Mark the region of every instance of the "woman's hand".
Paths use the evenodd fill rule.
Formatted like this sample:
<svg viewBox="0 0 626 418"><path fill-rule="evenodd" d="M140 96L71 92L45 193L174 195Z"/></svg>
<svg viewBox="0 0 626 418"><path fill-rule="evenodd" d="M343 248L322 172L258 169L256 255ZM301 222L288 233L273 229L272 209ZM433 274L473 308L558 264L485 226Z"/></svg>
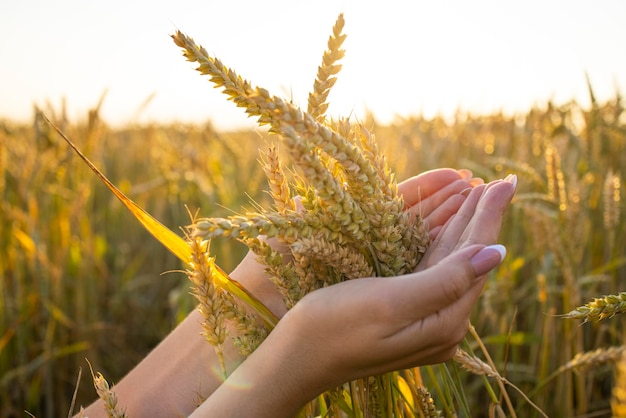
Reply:
<svg viewBox="0 0 626 418"><path fill-rule="evenodd" d="M483 288L486 273L498 265L504 255L503 247L495 245L504 212L514 193L515 185L513 181L500 181L474 187L458 211L443 227L415 273L394 277L357 279L314 291L306 296L287 313L264 342L197 411L198 416L294 416L301 406L321 392L353 379L411 367L445 361L452 356L467 330L470 313ZM247 403L233 413L232 405L243 395Z"/></svg>
<svg viewBox="0 0 626 418"><path fill-rule="evenodd" d="M428 171L401 182L398 186L399 194L403 196L406 210L420 215L426 224L432 239L436 238L444 223L458 211L472 187L483 183L482 179L474 178L469 170L456 170L449 168L443 168ZM235 278L273 312L279 319L287 312L281 296L272 283L266 278L264 265L258 264L255 253L249 252L243 260L230 275ZM275 248L280 248L280 244L275 240L269 240Z"/></svg>

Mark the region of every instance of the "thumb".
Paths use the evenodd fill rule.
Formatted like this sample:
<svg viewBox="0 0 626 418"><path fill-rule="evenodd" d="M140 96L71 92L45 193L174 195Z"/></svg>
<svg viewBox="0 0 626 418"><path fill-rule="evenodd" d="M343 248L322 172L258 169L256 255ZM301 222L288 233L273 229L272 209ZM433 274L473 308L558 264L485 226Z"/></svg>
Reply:
<svg viewBox="0 0 626 418"><path fill-rule="evenodd" d="M500 264L506 254L506 248L501 245L494 245L486 246L476 244L452 253L433 266L425 270L401 277L412 281L413 285L409 291L405 292L406 296L413 299L411 304L421 311L421 314L437 312L460 300L480 279L484 275Z"/></svg>

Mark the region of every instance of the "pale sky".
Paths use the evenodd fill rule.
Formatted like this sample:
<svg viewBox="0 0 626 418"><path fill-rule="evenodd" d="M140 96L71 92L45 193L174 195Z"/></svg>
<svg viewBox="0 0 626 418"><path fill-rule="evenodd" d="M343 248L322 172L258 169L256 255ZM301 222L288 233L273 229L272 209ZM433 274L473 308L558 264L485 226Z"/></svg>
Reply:
<svg viewBox="0 0 626 418"><path fill-rule="evenodd" d="M306 108L306 100L337 14L345 13L346 54L338 81L330 97L332 116L362 115L369 108L383 124L396 117L420 113L452 115L456 109L476 113L519 112L552 99L557 105L574 98L587 105L586 72L600 101L626 90L626 2L619 0L444 1L270 0L190 1L0 0L0 118L30 120L34 103L43 106L49 101L57 110L65 98L70 120L84 119L88 108L95 106L104 91L108 91L102 107L102 117L112 125L153 121L213 122L217 128L228 129L255 124L187 63L169 36L179 28L252 83L289 98ZM154 93L154 98L140 111L142 103Z"/></svg>

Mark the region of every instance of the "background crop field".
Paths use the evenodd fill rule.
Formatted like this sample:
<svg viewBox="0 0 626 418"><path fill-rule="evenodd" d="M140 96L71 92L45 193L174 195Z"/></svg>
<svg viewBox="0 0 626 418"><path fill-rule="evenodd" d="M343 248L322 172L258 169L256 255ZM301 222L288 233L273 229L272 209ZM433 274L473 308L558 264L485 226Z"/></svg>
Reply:
<svg viewBox="0 0 626 418"><path fill-rule="evenodd" d="M626 122L620 97L598 104L592 95L592 106L584 109L574 103L535 108L519 116L458 114L453 121L415 116L387 126L376 126L373 117L369 122L399 179L436 167L466 167L487 181L515 173L519 178L518 193L506 217L500 241L508 248L508 257L491 277L472 319L502 375L525 392L551 417L609 417L614 363L623 350L624 324L620 316L593 324L558 317L593 298L626 290L626 241L621 174L626 163ZM194 306L181 265L154 240L44 122L38 109L30 126L0 120L0 417L25 416L25 410L40 418L67 416L80 367L83 371L76 404L87 404L96 397L85 358L111 382L116 382ZM137 203L173 230L190 222L188 210L206 216L222 216L268 199L256 150L272 139L262 131L217 132L209 125L128 126L122 129L109 128L95 107L82 122L68 121L63 112L45 111L116 185ZM488 416L486 396L479 377L462 372L463 386L474 416ZM226 241L215 241L211 246L219 264L228 272L243 255L243 248ZM535 413L514 391L509 391L521 417ZM600 348L605 356L574 357ZM433 389L437 376L435 367L427 383Z"/></svg>

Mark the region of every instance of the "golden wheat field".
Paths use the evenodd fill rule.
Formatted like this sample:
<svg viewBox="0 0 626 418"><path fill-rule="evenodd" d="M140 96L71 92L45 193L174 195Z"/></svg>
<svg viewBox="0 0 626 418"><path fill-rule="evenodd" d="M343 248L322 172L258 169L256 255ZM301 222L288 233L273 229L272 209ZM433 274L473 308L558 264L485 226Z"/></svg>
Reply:
<svg viewBox="0 0 626 418"><path fill-rule="evenodd" d="M195 307L199 286L189 271L139 224L45 119L50 119L125 194L174 232L194 222L193 214L219 219L220 228L233 227L224 217L269 206L278 193L266 181L268 155L261 155L276 134L288 137L293 134L293 119L314 137L323 129L331 138L374 132L376 143L367 133L361 140L370 160L379 165L381 154L398 180L438 167L466 168L487 181L515 174L519 177L517 193L504 221L500 241L509 250L506 260L491 275L472 317L471 335L450 363L422 367L413 374L388 374L395 392L391 416L494 417L595 417L626 416L626 363L622 314L626 309L626 238L622 199L622 174L626 161L626 119L621 97L599 104L589 85L590 106L584 108L575 102L537 107L517 115L474 115L460 112L451 120L413 116L382 127L371 114L355 131L324 118L325 102L342 56L340 16L321 67L305 119L292 105L249 87L180 33L173 37L188 59L200 63L199 69L251 115L270 125L270 129L218 133L211 125L133 125L112 129L100 116L98 104L79 121L70 121L62 109L36 108L30 125L0 119L0 277L0 416L64 417L97 398L89 365L114 384ZM246 252L245 245L212 236L211 253L226 272L233 268ZM329 152L330 156L322 161L310 177L338 171L341 182L360 181L337 162L354 148ZM319 400L323 411L304 411L302 416L365 416L354 403L333 409L333 396ZM305 184L310 176L300 174L298 181L304 194L319 190ZM393 176L380 180L383 189ZM251 248L260 243L246 239Z"/></svg>
<svg viewBox="0 0 626 418"><path fill-rule="evenodd" d="M624 341L623 320L618 316L601 320L567 319L559 316L604 295L617 294L625 288L626 258L621 176L625 155L626 129L620 97L584 110L575 103L534 109L511 118L500 114L477 116L459 114L454 121L416 116L388 126L376 126L374 118L369 121L390 164L400 178L437 167L467 167L488 181L512 172L520 176L518 192L508 213L500 239L510 252L502 266L492 275L472 320L501 375L520 388L549 416L611 416L611 402L626 401L612 396ZM1 300L0 333L0 415L23 416L25 410L38 417L67 416L79 369L87 370L86 358L112 382L117 381L194 306L184 273L162 273L180 268L180 264L149 235L43 121L39 110L29 126L3 121L0 132L0 179L2 231L0 238ZM215 132L210 125L134 126L112 130L99 118L97 107L82 122L68 122L62 112L46 111L126 194L172 229L189 224L188 209L200 208L213 217L268 199L257 154L251 151L264 142L263 132ZM481 378L453 367L473 416L487 416L487 396ZM244 248L228 241L216 241L211 248L221 266L228 272L243 254ZM87 373L83 373L77 395L77 405L89 403L96 395ZM436 365L426 374L436 404L441 409L436 381L446 381ZM539 416L513 391L509 392L519 416ZM623 309L623 301L613 302L616 310Z"/></svg>

